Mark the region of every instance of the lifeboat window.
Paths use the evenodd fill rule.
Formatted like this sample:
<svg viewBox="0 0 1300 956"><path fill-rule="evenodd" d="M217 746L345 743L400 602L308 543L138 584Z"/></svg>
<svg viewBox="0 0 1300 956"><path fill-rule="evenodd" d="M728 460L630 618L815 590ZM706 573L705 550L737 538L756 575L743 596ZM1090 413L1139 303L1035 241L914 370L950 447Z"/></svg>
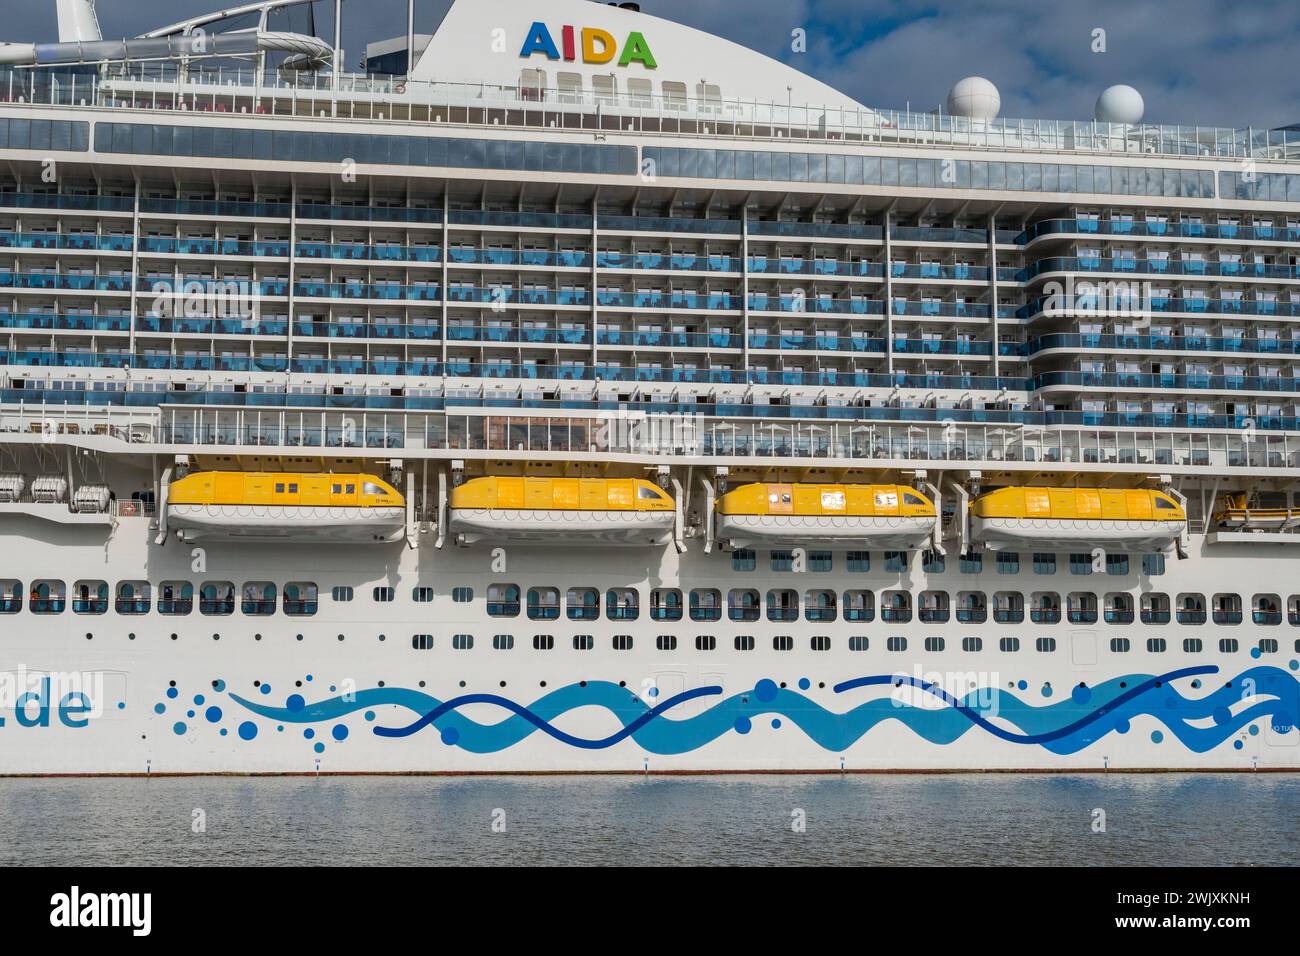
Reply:
<svg viewBox="0 0 1300 956"><path fill-rule="evenodd" d="M923 554L923 571L928 574L939 574L944 573L946 565L945 556L934 551L926 550Z"/></svg>
<svg viewBox="0 0 1300 956"><path fill-rule="evenodd" d="M1071 553L1070 558L1070 573L1074 575L1090 575L1093 571L1093 560L1090 554Z"/></svg>
<svg viewBox="0 0 1300 956"><path fill-rule="evenodd" d="M1056 651L1057 647L1056 639L1052 637L1041 637L1036 639L1035 644L1036 651L1046 653L1052 653Z"/></svg>
<svg viewBox="0 0 1300 956"><path fill-rule="evenodd" d="M917 495L911 493L905 492L903 498L904 504L908 505L921 506L925 504L925 501Z"/></svg>
<svg viewBox="0 0 1300 956"><path fill-rule="evenodd" d="M179 616L187 615L192 611L194 588L189 582L179 581L163 581L159 587L158 609L160 614Z"/></svg>
<svg viewBox="0 0 1300 956"><path fill-rule="evenodd" d="M284 483L276 483L275 488L275 492L278 494L283 494L285 491L285 487Z"/></svg>
<svg viewBox="0 0 1300 956"><path fill-rule="evenodd" d="M472 634L459 633L452 636L452 646L454 650L472 650L474 643L474 639Z"/></svg>
<svg viewBox="0 0 1300 956"><path fill-rule="evenodd" d="M1185 638L1183 641L1183 649L1185 653L1201 653L1203 650L1203 641L1199 638Z"/></svg>
<svg viewBox="0 0 1300 956"><path fill-rule="evenodd" d="M638 485L638 498L642 500L665 500L666 496L662 494L655 488L645 485Z"/></svg>
<svg viewBox="0 0 1300 956"><path fill-rule="evenodd" d="M318 610L318 588L314 582L293 582L285 585L283 600L284 613L291 616L313 616Z"/></svg>
<svg viewBox="0 0 1300 956"><path fill-rule="evenodd" d="M695 648L699 651L712 651L716 649L716 638L712 635L697 635L695 638Z"/></svg>
<svg viewBox="0 0 1300 956"><path fill-rule="evenodd" d="M464 586L452 588L452 601L458 603L470 603L473 599L473 588Z"/></svg>
<svg viewBox="0 0 1300 956"><path fill-rule="evenodd" d="M205 582L200 589L200 612L205 615L212 616L223 616L233 614L235 599L234 585L230 582Z"/></svg>
<svg viewBox="0 0 1300 956"><path fill-rule="evenodd" d="M433 601L434 597L434 588L426 586L421 586L413 588L412 595L412 600L416 603L429 603Z"/></svg>
<svg viewBox="0 0 1300 956"><path fill-rule="evenodd" d="M1013 637L1004 637L999 640L999 650L1003 652L1014 653L1020 651L1020 642L1019 638Z"/></svg>
<svg viewBox="0 0 1300 956"><path fill-rule="evenodd" d="M732 554L732 570L738 572L747 572L756 570L756 551L749 549L737 549Z"/></svg>
<svg viewBox="0 0 1300 956"><path fill-rule="evenodd" d="M690 616L693 621L716 621L721 619L721 593L715 589L695 589L690 592Z"/></svg>
<svg viewBox="0 0 1300 956"><path fill-rule="evenodd" d="M1110 639L1110 651L1118 653L1125 653L1130 651L1131 647L1131 641L1127 638L1118 637Z"/></svg>
<svg viewBox="0 0 1300 956"><path fill-rule="evenodd" d="M528 589L527 604L528 617L533 620L555 620L559 618L560 602L558 589L549 587L537 587Z"/></svg>
<svg viewBox="0 0 1300 956"><path fill-rule="evenodd" d="M343 486L340 484L333 484L332 487L332 494L337 495L341 495L343 492Z"/></svg>
<svg viewBox="0 0 1300 956"><path fill-rule="evenodd" d="M1155 496L1155 506L1157 510L1176 510L1178 507L1175 502L1160 496Z"/></svg>
<svg viewBox="0 0 1300 956"><path fill-rule="evenodd" d="M493 636L493 650L512 650L514 646L514 637L510 634L497 634Z"/></svg>
<svg viewBox="0 0 1300 956"><path fill-rule="evenodd" d="M1239 649L1239 644L1237 639L1233 638L1222 638L1219 642L1219 651L1222 653L1236 653Z"/></svg>
<svg viewBox="0 0 1300 956"><path fill-rule="evenodd" d="M1156 576L1165 574L1165 555L1161 553L1142 555L1142 573L1147 576Z"/></svg>
<svg viewBox="0 0 1300 956"><path fill-rule="evenodd" d="M594 649L594 640L593 635L587 634L581 634L579 635L574 635L572 641L573 650L586 651Z"/></svg>
<svg viewBox="0 0 1300 956"><path fill-rule="evenodd" d="M345 494L350 496L355 494L356 487L355 484L347 484Z"/></svg>
<svg viewBox="0 0 1300 956"><path fill-rule="evenodd" d="M846 567L849 572L854 573L867 573L870 569L870 552L866 551L849 551L846 555Z"/></svg>
<svg viewBox="0 0 1300 956"><path fill-rule="evenodd" d="M335 586L331 592L332 600L337 603L344 603L351 602L354 597L354 589L349 586Z"/></svg>
<svg viewBox="0 0 1300 956"><path fill-rule="evenodd" d="M978 574L982 572L982 554L977 552L968 552L960 556L959 565L961 573L968 574Z"/></svg>
<svg viewBox="0 0 1300 956"><path fill-rule="evenodd" d="M893 652L905 652L907 649L907 638L900 636L887 637L886 646L887 650Z"/></svg>
<svg viewBox="0 0 1300 956"><path fill-rule="evenodd" d="M610 588L606 594L606 609L607 617L612 620L636 620L639 615L639 599L638 592L634 589Z"/></svg>
<svg viewBox="0 0 1300 956"><path fill-rule="evenodd" d="M1056 555L1053 553L1034 553L1034 573L1040 575L1051 575L1056 573Z"/></svg>
<svg viewBox="0 0 1300 956"><path fill-rule="evenodd" d="M108 584L103 581L79 581L74 585L73 596L73 612L79 614L105 614L108 607Z"/></svg>
<svg viewBox="0 0 1300 956"><path fill-rule="evenodd" d="M412 636L412 648L416 650L429 650L433 649L434 643L434 637L430 634L417 634Z"/></svg>
<svg viewBox="0 0 1300 956"><path fill-rule="evenodd" d="M1126 554L1115 555L1111 554L1107 554L1106 559L1106 568L1107 574L1115 576L1127 575L1129 572L1129 556Z"/></svg>
<svg viewBox="0 0 1300 956"><path fill-rule="evenodd" d="M554 650L554 636L549 634L534 634L532 640L533 650L544 651Z"/></svg>
<svg viewBox="0 0 1300 956"><path fill-rule="evenodd" d="M493 584L488 587L487 596L487 612L490 617L513 617L518 615L520 610L520 589L518 585L512 584Z"/></svg>
<svg viewBox="0 0 1300 956"><path fill-rule="evenodd" d="M773 649L776 651L792 651L794 646L794 641L792 636L786 635L778 635L773 637Z"/></svg>
<svg viewBox="0 0 1300 956"><path fill-rule="evenodd" d="M288 486L288 494L298 494L298 483L290 483Z"/></svg>
<svg viewBox="0 0 1300 956"><path fill-rule="evenodd" d="M854 635L849 637L848 642L848 647L849 651L862 652L868 651L870 646L870 641L868 636L860 635Z"/></svg>
<svg viewBox="0 0 1300 956"><path fill-rule="evenodd" d="M367 482L363 484L363 494L367 496L380 496L385 493L381 486L373 482ZM349 493L352 489L352 486L349 486Z"/></svg>
<svg viewBox="0 0 1300 956"><path fill-rule="evenodd" d="M888 551L884 553L885 571L888 573L900 573L906 570L907 558L907 553L900 551Z"/></svg>
<svg viewBox="0 0 1300 956"><path fill-rule="evenodd" d="M567 615L570 620L596 620L599 616L599 595L595 588L570 588L566 593Z"/></svg>
<svg viewBox="0 0 1300 956"><path fill-rule="evenodd" d="M5 614L17 613L21 610L22 600L22 584L18 580L12 579L0 580L0 613Z"/></svg>
<svg viewBox="0 0 1300 956"><path fill-rule="evenodd" d="M631 651L634 645L633 636L628 634L618 634L613 636L612 643L614 651Z"/></svg>
<svg viewBox="0 0 1300 956"><path fill-rule="evenodd" d="M662 651L675 651L677 648L677 637L674 635L658 635L656 638L656 649Z"/></svg>
<svg viewBox="0 0 1300 956"><path fill-rule="evenodd" d="M1148 638L1146 644L1148 652L1155 653L1164 653L1167 649L1167 641L1163 638L1154 637Z"/></svg>
<svg viewBox="0 0 1300 956"><path fill-rule="evenodd" d="M995 566L997 573L1014 575L1019 573L1019 554L1015 552L997 552Z"/></svg>
<svg viewBox="0 0 1300 956"><path fill-rule="evenodd" d="M390 603L394 601L395 597L395 589L391 587L381 586L373 587L372 594L372 598L375 603Z"/></svg>
<svg viewBox="0 0 1300 956"><path fill-rule="evenodd" d="M810 638L810 649L815 652L820 652L829 651L831 647L831 638L826 635L815 635Z"/></svg>

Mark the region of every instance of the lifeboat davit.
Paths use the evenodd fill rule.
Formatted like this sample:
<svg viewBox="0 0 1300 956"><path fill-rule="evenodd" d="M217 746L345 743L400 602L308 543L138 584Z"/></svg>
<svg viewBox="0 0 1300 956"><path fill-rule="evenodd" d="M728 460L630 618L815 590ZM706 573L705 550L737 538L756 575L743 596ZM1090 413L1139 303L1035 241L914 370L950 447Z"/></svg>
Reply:
<svg viewBox="0 0 1300 956"><path fill-rule="evenodd" d="M449 527L459 545L469 545L481 542L560 545L583 544L661 546L671 540L676 517L676 501L651 481L629 478L566 478L487 476L469 480L451 491Z"/></svg>
<svg viewBox="0 0 1300 956"><path fill-rule="evenodd" d="M1300 525L1300 511L1286 508L1269 508L1252 506L1247 495L1225 495L1219 500L1213 519L1217 525L1228 530L1241 531L1265 531L1274 532L1289 531Z"/></svg>
<svg viewBox="0 0 1300 956"><path fill-rule="evenodd" d="M922 547L933 533L937 514L933 502L917 490L905 485L752 483L725 493L717 502L717 536L732 547L749 547L755 545L815 545L910 550Z"/></svg>
<svg viewBox="0 0 1300 956"><path fill-rule="evenodd" d="M192 473L171 483L168 491L167 520L184 542L213 538L272 539L301 542L381 543L398 540L405 531L405 500L389 483L371 474L290 473L205 471Z"/></svg>
<svg viewBox="0 0 1300 956"><path fill-rule="evenodd" d="M1186 528L1186 512L1171 496L1155 490L1061 489L1021 487L1006 487L978 497L971 505L972 534L975 540L990 550L1028 548L1089 550L1094 547L1108 547L1121 552L1156 552L1169 550Z"/></svg>

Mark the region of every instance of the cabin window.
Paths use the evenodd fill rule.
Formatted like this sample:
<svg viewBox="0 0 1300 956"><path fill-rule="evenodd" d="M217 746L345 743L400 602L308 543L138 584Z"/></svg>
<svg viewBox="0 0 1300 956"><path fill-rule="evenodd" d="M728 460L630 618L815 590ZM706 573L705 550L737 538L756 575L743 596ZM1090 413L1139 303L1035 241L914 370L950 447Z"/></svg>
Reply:
<svg viewBox="0 0 1300 956"><path fill-rule="evenodd" d="M959 565L961 573L968 574L977 574L982 573L982 554L978 552L969 552L960 556Z"/></svg>
<svg viewBox="0 0 1300 956"><path fill-rule="evenodd" d="M0 583L0 614L15 614L21 610L22 602L22 583L15 579L2 579Z"/></svg>
<svg viewBox="0 0 1300 956"><path fill-rule="evenodd" d="M456 603L470 603L473 599L473 588L464 586L452 588L452 600Z"/></svg>
<svg viewBox="0 0 1300 956"><path fill-rule="evenodd" d="M209 616L225 616L233 614L235 601L235 589L232 582L205 582L200 589L200 613Z"/></svg>
<svg viewBox="0 0 1300 956"><path fill-rule="evenodd" d="M269 616L274 613L277 599L277 588L272 582L248 582L243 585L241 604L241 612L246 615L257 616Z"/></svg>
<svg viewBox="0 0 1300 956"><path fill-rule="evenodd" d="M941 637L928 637L924 639L923 645L926 652L942 652L945 647L945 639Z"/></svg>
<svg viewBox="0 0 1300 956"><path fill-rule="evenodd" d="M959 623L984 623L987 618L987 599L985 593L981 591L963 591L958 593L958 598L956 616Z"/></svg>
<svg viewBox="0 0 1300 956"><path fill-rule="evenodd" d="M697 635L695 638L695 647L697 651L714 651L716 648L716 638L712 635Z"/></svg>
<svg viewBox="0 0 1300 956"><path fill-rule="evenodd" d="M429 650L433 649L434 643L434 637L430 634L416 634L412 636L412 648L416 650Z"/></svg>
<svg viewBox="0 0 1300 956"><path fill-rule="evenodd" d="M788 622L798 620L799 602L798 593L789 589L772 589L767 592L767 620L777 622Z"/></svg>
<svg viewBox="0 0 1300 956"><path fill-rule="evenodd" d="M1024 618L1024 611L1023 596L1017 592L1003 591L994 593L993 602L994 621L998 623L1022 623Z"/></svg>
<svg viewBox="0 0 1300 956"><path fill-rule="evenodd" d="M918 618L923 623L946 623L950 616L948 592L940 590L927 590L921 592L918 598Z"/></svg>
<svg viewBox="0 0 1300 956"><path fill-rule="evenodd" d="M928 550L923 553L923 571L928 574L940 574L945 572L946 562L945 556L932 550Z"/></svg>
<svg viewBox="0 0 1300 956"><path fill-rule="evenodd" d="M333 601L337 603L346 603L351 602L354 598L354 589L350 586L336 586L332 588L331 595Z"/></svg>
<svg viewBox="0 0 1300 956"><path fill-rule="evenodd" d="M560 598L558 589L551 587L535 587L529 589L527 597L527 609L529 620L558 620L560 613Z"/></svg>
<svg viewBox="0 0 1300 956"><path fill-rule="evenodd" d="M660 651L675 651L677 648L677 637L674 635L658 635L656 638L656 648Z"/></svg>
<svg viewBox="0 0 1300 956"><path fill-rule="evenodd" d="M1134 619L1133 603L1132 596L1126 593L1106 593L1104 600L1104 619L1107 624L1131 624Z"/></svg>
<svg viewBox="0 0 1300 956"><path fill-rule="evenodd" d="M809 572L829 572L833 570L833 556L831 551L809 551L807 556Z"/></svg>
<svg viewBox="0 0 1300 956"><path fill-rule="evenodd" d="M750 572L756 570L756 551L751 549L739 549L732 552L731 558L733 571L738 572Z"/></svg>
<svg viewBox="0 0 1300 956"><path fill-rule="evenodd" d="M829 651L831 647L831 638L826 635L815 635L810 638L810 649L815 652L822 652Z"/></svg>
<svg viewBox="0 0 1300 956"><path fill-rule="evenodd" d="M33 613L42 614L57 614L64 612L66 601L66 584L60 580L41 580L32 583L30 595L30 608Z"/></svg>
<svg viewBox="0 0 1300 956"><path fill-rule="evenodd" d="M883 621L894 623L906 623L910 621L912 616L910 592L900 590L889 590L882 593L880 613Z"/></svg>
<svg viewBox="0 0 1300 956"><path fill-rule="evenodd" d="M1131 641L1127 638L1116 637L1110 639L1110 651L1118 653L1125 653L1129 651L1131 647Z"/></svg>
<svg viewBox="0 0 1300 956"><path fill-rule="evenodd" d="M964 652L978 652L982 650L982 638L978 637L964 637L961 641L961 647Z"/></svg>
<svg viewBox="0 0 1300 956"><path fill-rule="evenodd" d="M503 651L513 650L514 645L514 636L511 634L497 634L493 636L493 649Z"/></svg>
<svg viewBox="0 0 1300 956"><path fill-rule="evenodd" d="M866 551L849 551L846 555L846 567L849 572L854 573L866 573L870 571L870 552Z"/></svg>
<svg viewBox="0 0 1300 956"><path fill-rule="evenodd" d="M488 586L487 597L487 612L490 617L514 617L518 615L520 610L520 589L518 585L512 584L493 584Z"/></svg>
<svg viewBox="0 0 1300 956"><path fill-rule="evenodd" d="M1178 595L1176 619L1179 624L1197 625L1206 623L1207 618L1204 594L1195 593L1185 593Z"/></svg>
<svg viewBox="0 0 1300 956"><path fill-rule="evenodd" d="M412 589L412 600L416 603L431 603L434 599L434 588L427 586L419 586Z"/></svg>
<svg viewBox="0 0 1300 956"><path fill-rule="evenodd" d="M846 590L843 595L844 620L858 622L870 622L874 617L874 595L870 590Z"/></svg>
<svg viewBox="0 0 1300 956"><path fill-rule="evenodd" d="M579 588L569 588L566 592L566 611L568 619L578 621L586 621L598 619L600 611L599 604L599 594L595 588Z"/></svg>
<svg viewBox="0 0 1300 956"><path fill-rule="evenodd" d="M172 616L183 616L191 613L193 606L194 587L191 583L183 581L163 581L159 586L158 610L160 614Z"/></svg>
<svg viewBox="0 0 1300 956"><path fill-rule="evenodd" d="M793 637L788 635L778 635L773 637L772 644L774 650L783 652L793 650L794 644Z"/></svg>
<svg viewBox="0 0 1300 956"><path fill-rule="evenodd" d="M1106 554L1106 573L1113 576L1120 576L1129 574L1129 556L1125 554L1113 555L1115 554Z"/></svg>
<svg viewBox="0 0 1300 956"><path fill-rule="evenodd" d="M886 551L884 555L885 571L889 573L901 573L906 570L907 564L907 553L902 551Z"/></svg>
<svg viewBox="0 0 1300 956"><path fill-rule="evenodd" d="M1258 647L1261 653L1277 653L1279 646L1278 640L1274 638L1261 638L1258 643Z"/></svg>
<svg viewBox="0 0 1300 956"><path fill-rule="evenodd" d="M291 616L311 616L316 614L318 607L318 588L314 582L292 582L285 585L283 600L283 606L285 614Z"/></svg>
<svg viewBox="0 0 1300 956"><path fill-rule="evenodd" d="M849 637L848 642L848 650L856 652L864 652L869 650L870 644L869 637L864 635L854 635Z"/></svg>
<svg viewBox="0 0 1300 956"><path fill-rule="evenodd" d="M1220 625L1235 625L1240 624L1242 619L1241 600L1240 596L1236 594L1221 593L1213 595L1212 616L1213 623Z"/></svg>
<svg viewBox="0 0 1300 956"><path fill-rule="evenodd" d="M106 613L109 601L108 583L104 581L84 580L75 583L73 587L73 599L72 604L74 613L79 614L97 615Z"/></svg>
<svg viewBox="0 0 1300 956"><path fill-rule="evenodd" d="M1070 573L1074 575L1090 575L1093 570L1093 560L1090 554L1071 553L1070 558Z"/></svg>
<svg viewBox="0 0 1300 956"><path fill-rule="evenodd" d="M1014 653L1020 651L1020 642L1019 638L1013 637L1004 637L999 640L999 650L1003 652Z"/></svg>
<svg viewBox="0 0 1300 956"><path fill-rule="evenodd" d="M1053 553L1034 553L1034 573L1040 575L1051 575L1056 573L1056 555Z"/></svg>
<svg viewBox="0 0 1300 956"><path fill-rule="evenodd" d="M377 586L372 589L372 600L376 603L390 603L394 601L395 597L395 588L384 586Z"/></svg>
<svg viewBox="0 0 1300 956"><path fill-rule="evenodd" d="M997 552L995 566L997 574L1019 574L1019 554L1015 552Z"/></svg>
<svg viewBox="0 0 1300 956"><path fill-rule="evenodd" d="M837 619L836 598L836 592L829 590L810 590L805 593L805 616L807 620L817 622L833 622Z"/></svg>
<svg viewBox="0 0 1300 956"><path fill-rule="evenodd" d="M1223 638L1219 640L1219 649L1221 653L1236 653L1239 649L1239 641L1235 638Z"/></svg>
<svg viewBox="0 0 1300 956"><path fill-rule="evenodd" d="M546 651L553 650L554 646L554 639L553 635L547 634L535 634L532 639L533 649L540 651Z"/></svg>
<svg viewBox="0 0 1300 956"><path fill-rule="evenodd" d="M1266 626L1279 625L1282 619L1281 600L1278 594L1255 594L1252 599L1252 619L1255 624Z"/></svg>
<svg viewBox="0 0 1300 956"><path fill-rule="evenodd" d="M594 649L594 635L586 634L573 635L572 644L574 650L587 651Z"/></svg>
<svg viewBox="0 0 1300 956"><path fill-rule="evenodd" d="M1035 644L1035 649L1040 652L1049 653L1055 652L1057 648L1057 642L1055 638L1051 637L1041 637L1036 639Z"/></svg>
<svg viewBox="0 0 1300 956"><path fill-rule="evenodd" d="M907 649L907 638L900 636L892 636L887 638L886 649L892 652L905 652Z"/></svg>
<svg viewBox="0 0 1300 956"><path fill-rule="evenodd" d="M614 651L632 651L634 644L633 636L628 634L617 634L613 636L612 643Z"/></svg>
<svg viewBox="0 0 1300 956"><path fill-rule="evenodd" d="M1090 592L1071 592L1067 597L1067 617L1070 624L1086 624L1097 623L1097 599L1095 594Z"/></svg>
<svg viewBox="0 0 1300 956"><path fill-rule="evenodd" d="M454 634L452 638L452 646L454 650L469 650L473 648L474 642L473 635L469 634L462 633L458 634Z"/></svg>
<svg viewBox="0 0 1300 956"><path fill-rule="evenodd" d="M734 649L737 651L753 651L755 648L755 638L751 635L736 635L733 642Z"/></svg>
<svg viewBox="0 0 1300 956"><path fill-rule="evenodd" d="M1161 553L1151 554L1143 555L1142 560L1142 573L1148 576L1156 576L1165 574L1165 555Z"/></svg>
<svg viewBox="0 0 1300 956"><path fill-rule="evenodd" d="M1154 638L1147 638L1147 651L1153 653L1162 653L1167 651L1167 642L1165 638Z"/></svg>
<svg viewBox="0 0 1300 956"><path fill-rule="evenodd" d="M789 550L775 550L770 553L771 569L774 572L791 572L793 569L793 552Z"/></svg>

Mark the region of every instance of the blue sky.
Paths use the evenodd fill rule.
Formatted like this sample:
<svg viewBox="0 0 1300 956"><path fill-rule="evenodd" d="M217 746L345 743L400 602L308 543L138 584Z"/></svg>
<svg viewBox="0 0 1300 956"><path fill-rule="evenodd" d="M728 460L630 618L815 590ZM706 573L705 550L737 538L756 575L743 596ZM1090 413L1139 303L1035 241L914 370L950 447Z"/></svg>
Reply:
<svg viewBox="0 0 1300 956"><path fill-rule="evenodd" d="M642 0L642 10L716 33L774 56L841 89L869 107L931 109L942 102L955 80L975 73L992 79L1002 92L1004 116L1088 120L1099 91L1114 83L1128 83L1144 93L1148 121L1184 125L1277 126L1300 122L1300 70L1295 67L1300 39L1300 3L1295 0L1085 0ZM238 0L98 0L99 16L106 35L132 35L177 19L234 4ZM405 0L346 0L344 32L350 66L355 66L367 41L405 32ZM5 40L47 40L55 38L53 0L8 0L2 27ZM418 26L426 31L441 15L449 0L417 0ZM808 52L791 51L791 30L806 30ZM332 2L317 4L320 21L331 23Z"/></svg>

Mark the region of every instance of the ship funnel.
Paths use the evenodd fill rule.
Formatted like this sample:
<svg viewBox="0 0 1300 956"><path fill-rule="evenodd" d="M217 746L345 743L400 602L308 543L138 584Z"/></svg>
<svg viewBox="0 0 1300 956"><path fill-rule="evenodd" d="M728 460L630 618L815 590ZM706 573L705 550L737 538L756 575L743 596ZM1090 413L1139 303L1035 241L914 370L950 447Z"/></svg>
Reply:
<svg viewBox="0 0 1300 956"><path fill-rule="evenodd" d="M60 42L85 42L102 40L102 36L95 10L94 0L56 0L58 33Z"/></svg>

